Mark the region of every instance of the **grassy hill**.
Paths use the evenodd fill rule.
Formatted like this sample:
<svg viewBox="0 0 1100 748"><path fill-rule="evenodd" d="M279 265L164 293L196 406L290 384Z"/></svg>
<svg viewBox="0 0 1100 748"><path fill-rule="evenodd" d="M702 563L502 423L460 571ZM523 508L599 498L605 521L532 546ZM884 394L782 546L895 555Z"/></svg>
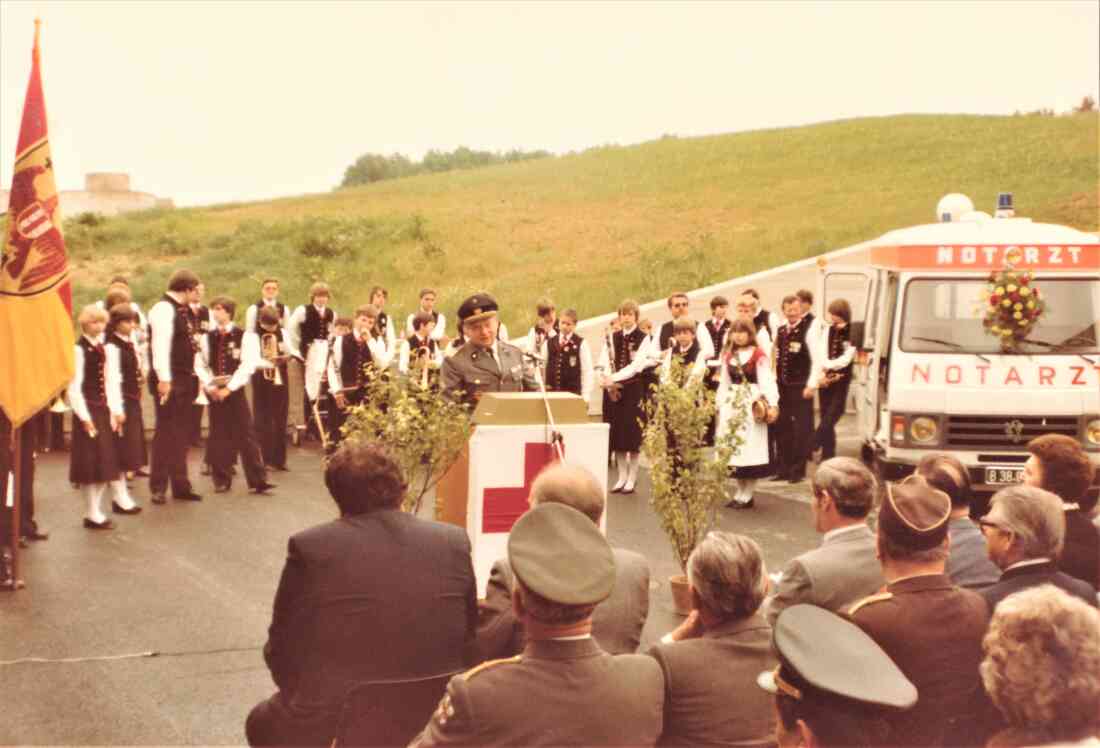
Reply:
<svg viewBox="0 0 1100 748"><path fill-rule="evenodd" d="M283 300L299 304L312 280L324 279L334 287L334 307L349 313L377 282L390 290L390 312L410 313L421 285L439 289L441 310L451 318L462 295L482 287L497 295L513 333L527 330L535 298L548 293L561 307L576 306L582 318L611 310L623 297L651 300L678 288L690 288L799 259L875 237L891 228L933 221L936 200L949 191L965 192L979 209L992 212L998 190L1015 192L1018 214L1095 231L1100 219L1100 118L1094 113L1069 116L904 116L848 120L803 127L694 138L668 137L633 147L602 147L563 157L383 182L365 187L267 202L150 212L108 219L97 225L67 221L67 240L73 261L76 303L98 299L110 275L126 273L143 305L158 297L172 268L190 266L207 281L208 294L229 293L243 306L258 297L259 280L271 274L283 280Z"/></svg>

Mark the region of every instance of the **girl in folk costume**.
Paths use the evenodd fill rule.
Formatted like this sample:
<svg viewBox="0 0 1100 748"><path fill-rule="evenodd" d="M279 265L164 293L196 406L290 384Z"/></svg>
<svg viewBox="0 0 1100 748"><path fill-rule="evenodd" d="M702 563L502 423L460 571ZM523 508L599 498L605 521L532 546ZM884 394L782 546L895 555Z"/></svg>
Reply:
<svg viewBox="0 0 1100 748"><path fill-rule="evenodd" d="M735 508L748 508L753 506L753 493L757 480L769 474L768 430L765 423L756 421L753 415L753 402L762 396L769 406L776 406L779 396L775 378L767 356L757 343L755 326L750 321L739 318L732 323L723 353L717 401L719 407L718 438L724 436L730 429L737 405L733 402L734 388L741 387L748 389L739 407L743 418L738 434L745 440L740 448L730 459L729 464L734 470L736 492L728 506Z"/></svg>
<svg viewBox="0 0 1100 748"><path fill-rule="evenodd" d="M642 440L642 427L640 421L642 414L643 384L640 374L645 366L650 365L646 333L637 327L639 309L637 303L627 299L618 307L620 330L613 333L609 332L597 369L601 372L601 385L604 389L603 400L604 421L610 423L610 448L615 455L618 479L611 492L634 493L639 466L639 453Z"/></svg>
<svg viewBox="0 0 1100 748"><path fill-rule="evenodd" d="M92 305L84 308L78 318L83 334L75 345L75 374L67 392L75 419L72 440L70 468L70 482L80 487L88 509L83 524L87 529L112 529L115 525L102 513L101 500L109 484L113 491L113 508L116 513L135 514L142 509L133 502L128 492L125 480L120 474L116 434L121 431L125 420L121 389L121 379L117 355L108 356L102 334L108 319L107 312Z"/></svg>
<svg viewBox="0 0 1100 748"><path fill-rule="evenodd" d="M822 450L821 460L833 458L836 452L836 439L835 428L838 421L843 416L848 396L855 350L850 341L850 324L851 312L849 303L844 299L835 299L828 307L828 315L831 323L824 337L825 351L824 364L810 381L809 386L817 390L820 404L820 423L814 438L813 448Z"/></svg>
<svg viewBox="0 0 1100 748"><path fill-rule="evenodd" d="M141 390L147 375L146 362L140 357L136 343L133 338L133 330L139 318L129 304L121 303L110 307L108 324L106 332L106 346L109 368L117 365L119 372L123 411L125 419L117 439L117 450L120 469L128 474L140 472L148 461L141 398Z"/></svg>

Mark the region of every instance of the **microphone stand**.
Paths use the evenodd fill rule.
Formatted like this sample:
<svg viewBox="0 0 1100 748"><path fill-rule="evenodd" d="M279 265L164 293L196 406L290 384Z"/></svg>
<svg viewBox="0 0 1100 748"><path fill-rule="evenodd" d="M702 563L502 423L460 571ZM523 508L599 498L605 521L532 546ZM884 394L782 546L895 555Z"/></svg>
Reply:
<svg viewBox="0 0 1100 748"><path fill-rule="evenodd" d="M550 431L550 441L554 448L560 462L565 463L564 448L564 437L558 429L551 409L547 391L541 371L541 365L547 361L542 356L524 351L522 355L529 360L535 362L535 376L542 398Z"/></svg>

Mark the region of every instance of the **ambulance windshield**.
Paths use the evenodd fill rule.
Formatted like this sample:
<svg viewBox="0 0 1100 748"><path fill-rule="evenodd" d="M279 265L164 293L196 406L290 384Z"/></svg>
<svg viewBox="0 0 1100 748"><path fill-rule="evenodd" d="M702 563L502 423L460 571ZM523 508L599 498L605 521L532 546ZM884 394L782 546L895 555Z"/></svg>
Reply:
<svg viewBox="0 0 1100 748"><path fill-rule="evenodd" d="M954 352L1001 353L1001 347L997 339L983 327L985 308L982 292L986 290L986 283L968 278L918 278L908 281L901 320L900 347L907 352L946 353ZM1027 355L1058 354L1100 354L1100 279L1044 278L1040 276L1034 282L1046 303L1046 310L1019 346L1018 352Z"/></svg>

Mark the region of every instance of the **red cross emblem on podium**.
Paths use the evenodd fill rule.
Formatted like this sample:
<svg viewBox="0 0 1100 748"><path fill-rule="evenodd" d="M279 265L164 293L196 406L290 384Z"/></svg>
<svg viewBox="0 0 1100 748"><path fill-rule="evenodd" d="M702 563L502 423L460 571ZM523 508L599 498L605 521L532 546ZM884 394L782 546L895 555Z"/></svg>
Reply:
<svg viewBox="0 0 1100 748"><path fill-rule="evenodd" d="M508 533L518 519L529 507L527 501L533 481L543 468L557 460L553 445L546 443L526 443L524 461L524 481L522 486L485 488L483 494L482 533Z"/></svg>

